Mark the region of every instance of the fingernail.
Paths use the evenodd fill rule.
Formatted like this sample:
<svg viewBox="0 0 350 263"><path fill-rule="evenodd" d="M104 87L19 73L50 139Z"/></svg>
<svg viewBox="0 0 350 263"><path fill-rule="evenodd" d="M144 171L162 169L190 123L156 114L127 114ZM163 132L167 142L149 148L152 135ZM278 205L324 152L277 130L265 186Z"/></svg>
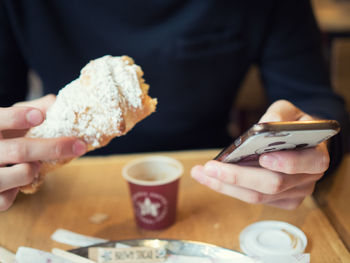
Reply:
<svg viewBox="0 0 350 263"><path fill-rule="evenodd" d="M37 109L33 109L29 111L26 115L27 121L33 125L37 125L41 123L43 121L43 117L42 113L38 110Z"/></svg>
<svg viewBox="0 0 350 263"><path fill-rule="evenodd" d="M194 167L191 171L191 176L200 183L203 184L205 179L205 174L203 172L203 167L199 166Z"/></svg>
<svg viewBox="0 0 350 263"><path fill-rule="evenodd" d="M73 144L72 148L73 154L77 155L78 156L82 155L86 153L86 145L83 141L79 140L78 140Z"/></svg>
<svg viewBox="0 0 350 263"><path fill-rule="evenodd" d="M204 170L205 174L211 177L213 177L217 178L218 176L218 167L217 167L214 165L210 163L208 163L204 166Z"/></svg>
<svg viewBox="0 0 350 263"><path fill-rule="evenodd" d="M275 167L277 162L277 158L274 156L270 154L265 154L260 157L260 164L265 167L269 167L271 168Z"/></svg>

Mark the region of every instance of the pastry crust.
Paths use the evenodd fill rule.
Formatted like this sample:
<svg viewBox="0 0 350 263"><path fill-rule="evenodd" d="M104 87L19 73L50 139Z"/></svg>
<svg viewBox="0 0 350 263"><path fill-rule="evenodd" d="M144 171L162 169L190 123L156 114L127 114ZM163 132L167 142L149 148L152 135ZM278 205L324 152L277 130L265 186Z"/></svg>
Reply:
<svg viewBox="0 0 350 263"><path fill-rule="evenodd" d="M55 102L47 112L45 121L40 125L29 130L25 136L35 138L50 138L66 136L73 136L78 137L87 143L89 151L105 146L114 138L126 134L135 124L154 112L156 108L157 100L148 96L149 85L144 82L143 73L140 67L134 63L133 59L127 56L116 57L104 56L104 57L91 61L82 69L80 77L61 89L56 98ZM38 176L31 184L21 187L20 191L24 193L35 193L43 182L46 174L51 171L69 162L74 158L57 160L43 161Z"/></svg>

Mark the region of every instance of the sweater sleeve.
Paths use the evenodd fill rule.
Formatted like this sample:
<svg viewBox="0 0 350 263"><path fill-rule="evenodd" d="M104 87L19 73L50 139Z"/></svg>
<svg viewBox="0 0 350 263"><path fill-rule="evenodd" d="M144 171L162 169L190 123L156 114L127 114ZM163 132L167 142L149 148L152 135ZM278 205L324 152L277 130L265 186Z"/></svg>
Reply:
<svg viewBox="0 0 350 263"><path fill-rule="evenodd" d="M321 41L321 36L314 18L310 2L306 0L285 0L281 1L275 1L275 8L271 14L264 41L261 50L261 58L259 62L261 69L262 78L269 98L272 102L279 99L285 99L291 102L308 114L329 119L335 119L339 121L342 127L341 133L332 139L330 148L331 164L329 171L333 170L340 161L345 150L345 145L348 145L347 138L349 123L348 125L349 118L342 98L333 92L330 81L329 71L323 55Z"/></svg>
<svg viewBox="0 0 350 263"><path fill-rule="evenodd" d="M10 20L7 15L5 6L3 1L0 0L0 107L6 107L11 105L18 101L22 101L25 99L27 91L27 76L28 70L27 66L18 46L13 32L12 32Z"/></svg>

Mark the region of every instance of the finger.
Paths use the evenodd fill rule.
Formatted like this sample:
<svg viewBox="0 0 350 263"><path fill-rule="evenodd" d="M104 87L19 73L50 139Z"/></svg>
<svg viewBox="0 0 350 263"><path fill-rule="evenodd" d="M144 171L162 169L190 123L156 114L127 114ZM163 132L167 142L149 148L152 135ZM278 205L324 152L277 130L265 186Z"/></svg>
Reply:
<svg viewBox="0 0 350 263"><path fill-rule="evenodd" d="M10 164L19 163L32 162L40 160L52 160L69 158L73 158L82 155L86 153L87 148L86 144L82 141L76 138L72 137L63 137L59 138L52 138L48 139L36 138L21 138L2 140L0 142L0 164Z"/></svg>
<svg viewBox="0 0 350 263"><path fill-rule="evenodd" d="M276 194L299 185L309 182L317 181L323 174L300 174L290 175L273 171L259 167L242 166L233 164L223 163L216 161L210 161L205 164L203 171L206 175L219 180L224 183L238 186L266 194Z"/></svg>
<svg viewBox="0 0 350 263"><path fill-rule="evenodd" d="M202 166L197 166L192 169L191 173L192 177L202 184L205 185L213 190L246 202L256 204L261 203L265 203L269 204L279 200L286 199L293 199L304 198L309 195L314 191L315 182L307 183L303 184L280 193L274 194L265 194L257 191L226 183L221 181L216 178L213 178L206 175Z"/></svg>
<svg viewBox="0 0 350 263"><path fill-rule="evenodd" d="M276 194L269 195L265 195L263 199L266 204L273 202L280 200L289 199L297 199L304 198L312 194L314 190L315 186L315 182L309 182L292 188L280 193Z"/></svg>
<svg viewBox="0 0 350 263"><path fill-rule="evenodd" d="M0 193L0 211L6 211L13 203L17 195L19 190L16 187L15 189L11 189L6 191L2 193Z"/></svg>
<svg viewBox="0 0 350 263"><path fill-rule="evenodd" d="M50 95L47 95L38 99L33 100L29 101L21 102L14 104L14 106L19 106L32 107L36 108L40 110L44 113L46 113L47 109L55 102L56 98L56 96L52 94L48 94Z"/></svg>
<svg viewBox="0 0 350 263"><path fill-rule="evenodd" d="M318 174L323 173L329 168L330 159L326 144L323 143L315 147L299 150L282 151L269 153L264 154L259 157L259 162L261 166L267 169L288 174L296 174L301 173Z"/></svg>
<svg viewBox="0 0 350 263"><path fill-rule="evenodd" d="M40 164L37 162L33 163L25 163L13 165L14 166L0 168L0 192L1 192L14 188L26 185L32 182L34 178L38 173L39 172Z"/></svg>
<svg viewBox="0 0 350 263"><path fill-rule="evenodd" d="M206 175L202 166L194 166L191 171L191 176L200 183L210 188L215 191L223 194L240 200L249 203L254 204L263 203L266 195L253 190L247 189L234 185L224 183L216 178L210 177Z"/></svg>
<svg viewBox="0 0 350 263"><path fill-rule="evenodd" d="M288 121L307 120L311 120L312 118L308 115L306 114L294 105L291 103L285 100L279 100L275 102L267 109L267 110L265 114L263 115L259 121L260 122L269 122Z"/></svg>
<svg viewBox="0 0 350 263"><path fill-rule="evenodd" d="M44 119L44 114L39 110L31 107L27 107L13 106L15 107L0 108L0 130L19 129L26 129L40 124Z"/></svg>
<svg viewBox="0 0 350 263"><path fill-rule="evenodd" d="M283 199L275 201L266 204L270 206L276 207L287 210L293 210L297 208L303 201L306 198L293 198L291 199Z"/></svg>

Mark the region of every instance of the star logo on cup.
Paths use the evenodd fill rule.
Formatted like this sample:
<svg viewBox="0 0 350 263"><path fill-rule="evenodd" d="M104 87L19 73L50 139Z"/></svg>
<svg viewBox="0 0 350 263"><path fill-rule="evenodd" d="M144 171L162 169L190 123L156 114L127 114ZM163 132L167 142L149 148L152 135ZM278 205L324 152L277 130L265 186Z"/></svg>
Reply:
<svg viewBox="0 0 350 263"><path fill-rule="evenodd" d="M147 197L146 197L143 202L137 202L138 206L139 206L140 210L142 216L148 215L152 215L153 217L157 217L159 213L158 210L158 209L160 206L160 204L158 203L152 203L152 201Z"/></svg>

